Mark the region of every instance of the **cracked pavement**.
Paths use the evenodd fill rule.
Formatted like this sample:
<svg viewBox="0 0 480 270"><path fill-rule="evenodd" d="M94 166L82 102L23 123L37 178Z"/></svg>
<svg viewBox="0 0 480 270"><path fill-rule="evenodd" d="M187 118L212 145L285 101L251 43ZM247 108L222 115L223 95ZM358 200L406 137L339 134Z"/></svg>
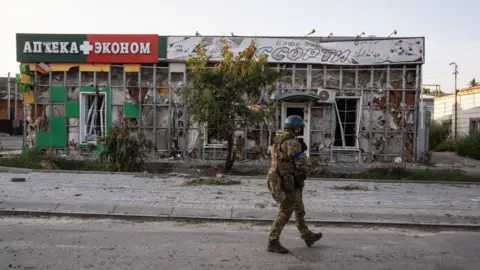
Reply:
<svg viewBox="0 0 480 270"><path fill-rule="evenodd" d="M242 184L226 186L183 186L185 179L180 177L150 177L116 174L35 173L25 174L0 173L0 200L6 209L7 202L18 202L35 204L106 205L106 212L115 210L135 208L164 208L164 212L193 209L197 214L207 210L227 216L231 215L231 211L243 212L239 215L245 217L257 217L264 216L272 219L275 214L276 205L268 192L264 179L256 179L242 180ZM345 218L354 218L357 213L376 215L380 213L410 216L434 215L437 221L454 216L471 217L476 219L470 223L478 223L480 215L480 189L478 185L454 185L432 184L354 182L323 181L312 180L305 183L304 200L308 218L314 218L316 213L336 213ZM350 184L366 186L369 190L334 190L333 186L344 186ZM26 177L26 182L10 182L12 177ZM116 206L110 210L110 206Z"/></svg>
<svg viewBox="0 0 480 270"><path fill-rule="evenodd" d="M334 269L477 269L480 264L480 233L447 231L435 232L395 229L328 228L310 228L324 233L324 238L308 249L300 238L294 225L287 225L281 238L282 243L290 249L292 253L287 255L268 253L265 249L268 236L269 227L247 224L227 223L141 222L60 218L40 219L4 218L0 218L0 269L7 269L143 269Z"/></svg>

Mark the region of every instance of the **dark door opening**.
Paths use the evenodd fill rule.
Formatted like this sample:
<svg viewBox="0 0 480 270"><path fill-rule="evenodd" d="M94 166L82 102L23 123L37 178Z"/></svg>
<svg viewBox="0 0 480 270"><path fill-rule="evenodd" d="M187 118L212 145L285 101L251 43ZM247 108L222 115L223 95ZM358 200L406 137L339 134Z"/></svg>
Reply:
<svg viewBox="0 0 480 270"><path fill-rule="evenodd" d="M286 117L288 117L292 115L297 115L303 118L304 118L304 108L299 108L287 107L286 110Z"/></svg>
<svg viewBox="0 0 480 270"><path fill-rule="evenodd" d="M292 115L297 115L301 117L305 120L304 117L304 108L287 107L286 110L286 118ZM303 143L304 142L303 138L298 138L301 143ZM303 132L300 136L304 136L304 129Z"/></svg>
<svg viewBox="0 0 480 270"><path fill-rule="evenodd" d="M337 120L335 132L335 137L334 146L342 146L355 147L356 143L357 107L357 99L337 99L336 102L338 109L338 113L340 118L339 120L336 114ZM342 138L341 127L343 128L345 143L343 146Z"/></svg>

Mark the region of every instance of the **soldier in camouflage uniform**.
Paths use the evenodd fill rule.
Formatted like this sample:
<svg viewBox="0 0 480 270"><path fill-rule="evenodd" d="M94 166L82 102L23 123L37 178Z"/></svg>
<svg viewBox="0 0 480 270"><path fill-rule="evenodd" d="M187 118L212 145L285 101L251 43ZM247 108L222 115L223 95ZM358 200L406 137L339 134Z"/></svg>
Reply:
<svg viewBox="0 0 480 270"><path fill-rule="evenodd" d="M297 227L303 239L308 247L311 247L314 243L322 238L322 233L314 233L309 230L304 218L305 212L302 196L302 190L304 186L305 175L312 169L308 159L303 155L304 147L297 139L296 136L301 133L304 126L304 120L299 116L294 115L287 118L284 125L285 132L277 132L272 144L272 163L267 176L267 182L269 190L273 198L279 205L279 210L276 218L273 223L270 234L267 250L271 252L286 253L290 251L281 245L279 239L282 230L289 220L293 212L295 212L295 218Z"/></svg>

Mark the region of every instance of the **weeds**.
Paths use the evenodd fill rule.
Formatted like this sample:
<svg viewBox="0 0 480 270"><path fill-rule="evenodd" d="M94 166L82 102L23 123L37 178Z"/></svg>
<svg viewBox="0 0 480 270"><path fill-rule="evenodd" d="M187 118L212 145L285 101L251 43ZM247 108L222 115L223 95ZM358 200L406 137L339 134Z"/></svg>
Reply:
<svg viewBox="0 0 480 270"><path fill-rule="evenodd" d="M449 127L440 123L436 121L432 121L430 122L429 131L429 144L430 150L434 150L443 142L447 139L450 133Z"/></svg>
<svg viewBox="0 0 480 270"><path fill-rule="evenodd" d="M457 148L457 144L456 144L455 140L449 139L443 141L435 147L434 151L439 152L455 152Z"/></svg>
<svg viewBox="0 0 480 270"><path fill-rule="evenodd" d="M1 158L0 159L0 166L33 169L35 170L40 169L47 169L54 170L52 169L69 170L96 171L106 171L107 169L106 165L98 161L90 160L73 160L56 157L48 153L44 150L35 150L24 153L15 155L11 155Z"/></svg>
<svg viewBox="0 0 480 270"><path fill-rule="evenodd" d="M330 189L335 190L354 191L369 191L369 188L366 186L362 186L354 184L348 184L350 185L342 186L334 186L330 187Z"/></svg>
<svg viewBox="0 0 480 270"><path fill-rule="evenodd" d="M220 178L203 178L195 177L197 178L190 179L185 181L183 185L190 186L210 185L240 185L242 181L237 180L233 180Z"/></svg>
<svg viewBox="0 0 480 270"><path fill-rule="evenodd" d="M408 169L404 167L384 167L382 168L373 168L357 173L330 173L330 177L335 178L360 179L368 179L391 180L420 180L443 181L479 181L480 179L476 176L466 174L465 172L457 169L432 170L428 169Z"/></svg>

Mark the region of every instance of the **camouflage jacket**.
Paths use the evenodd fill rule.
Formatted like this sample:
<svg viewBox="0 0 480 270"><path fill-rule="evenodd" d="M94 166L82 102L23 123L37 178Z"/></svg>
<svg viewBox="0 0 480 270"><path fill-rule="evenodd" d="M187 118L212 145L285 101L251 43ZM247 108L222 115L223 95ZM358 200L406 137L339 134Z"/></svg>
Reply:
<svg viewBox="0 0 480 270"><path fill-rule="evenodd" d="M298 172L307 173L312 169L310 163L308 159L304 154L302 150L302 144L295 138L295 134L291 132L277 132L274 139L272 149L272 168L278 168L279 172L283 175Z"/></svg>

